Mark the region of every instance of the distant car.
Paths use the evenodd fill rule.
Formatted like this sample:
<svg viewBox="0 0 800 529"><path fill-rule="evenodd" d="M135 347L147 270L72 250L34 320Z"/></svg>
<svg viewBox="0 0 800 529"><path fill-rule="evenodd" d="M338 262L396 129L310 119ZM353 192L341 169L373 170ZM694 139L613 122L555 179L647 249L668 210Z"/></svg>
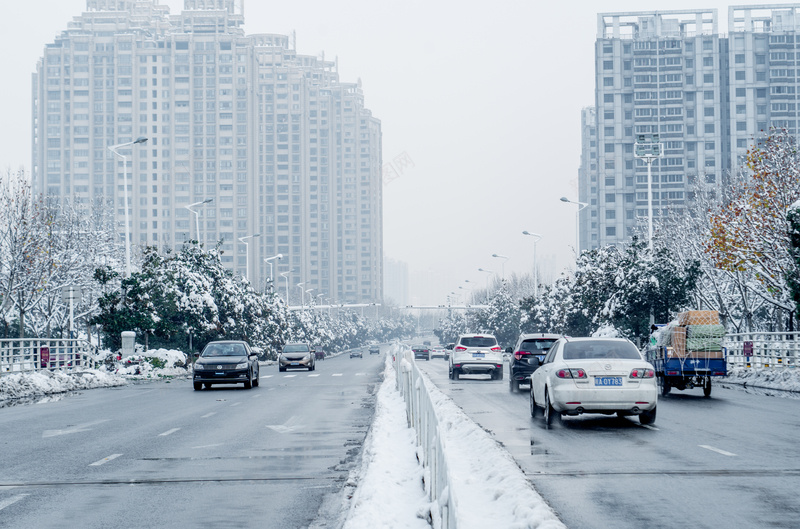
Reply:
<svg viewBox="0 0 800 529"><path fill-rule="evenodd" d="M359 358L363 358L363 355L361 350L359 349L357 350L355 350L351 351L350 356L350 358L358 357Z"/></svg>
<svg viewBox="0 0 800 529"><path fill-rule="evenodd" d="M243 383L246 390L259 385L259 376L260 372L257 354L252 351L248 343L243 341L212 341L205 346L195 361L193 372L193 384L194 390L201 390L203 386L209 388L214 384L234 384Z"/></svg>
<svg viewBox="0 0 800 529"><path fill-rule="evenodd" d="M315 370L315 363L316 355L308 343L301 342L297 343L289 343L284 345L283 349L278 358L279 371L283 372L289 369L307 369L311 371Z"/></svg>
<svg viewBox="0 0 800 529"><path fill-rule="evenodd" d="M430 353L430 349L425 345L414 345L412 349L415 359L422 358L429 361L431 357Z"/></svg>
<svg viewBox="0 0 800 529"><path fill-rule="evenodd" d="M508 348L509 358L509 380L510 390L513 392L519 391L520 383L528 384L530 381L530 376L544 360L546 354L555 342L563 336L556 334L534 333L536 334L521 334L513 348ZM532 365L530 361L534 356L538 358L537 366Z"/></svg>
<svg viewBox="0 0 800 529"><path fill-rule="evenodd" d="M315 349L315 359L318 360L324 360L326 355L325 350L320 347L319 347Z"/></svg>
<svg viewBox="0 0 800 529"><path fill-rule="evenodd" d="M646 425L652 424L656 417L658 390L653 366L645 360L632 342L618 338L564 338L560 339L550 348L542 364L531 374L530 411L532 417L536 417L542 409L546 424L551 425L556 417L562 415L578 415L586 413L615 414L621 416L638 415L640 423ZM538 357L530 360L536 365Z"/></svg>
<svg viewBox="0 0 800 529"><path fill-rule="evenodd" d="M370 355L375 354L380 354L380 348L377 346L371 346L369 350L369 353Z"/></svg>
<svg viewBox="0 0 800 529"><path fill-rule="evenodd" d="M490 334L462 334L456 341L449 360L449 379L456 380L463 374L490 374L492 379L503 380L503 367L502 352L495 336Z"/></svg>

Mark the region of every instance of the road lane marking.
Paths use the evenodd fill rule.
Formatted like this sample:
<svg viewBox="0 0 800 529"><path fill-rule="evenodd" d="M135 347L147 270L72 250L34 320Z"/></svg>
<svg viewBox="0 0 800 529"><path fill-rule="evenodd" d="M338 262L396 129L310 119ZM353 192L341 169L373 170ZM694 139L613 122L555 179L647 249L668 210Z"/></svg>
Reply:
<svg viewBox="0 0 800 529"><path fill-rule="evenodd" d="M253 396L251 397L253 398L257 398L262 396L261 394L257 394Z"/></svg>
<svg viewBox="0 0 800 529"><path fill-rule="evenodd" d="M355 376L365 376L368 374L366 373L356 373Z"/></svg>
<svg viewBox="0 0 800 529"><path fill-rule="evenodd" d="M206 414L202 416L200 417L202 418L207 418L216 414L216 412L211 412Z"/></svg>
<svg viewBox="0 0 800 529"><path fill-rule="evenodd" d="M174 428L172 429L171 429L158 435L159 436L168 436L180 430L180 428Z"/></svg>
<svg viewBox="0 0 800 529"><path fill-rule="evenodd" d="M61 430L45 430L42 435L43 438L47 438L56 436L65 435L90 431L92 426L95 426L105 422L107 422L111 419L105 419L82 424L74 426Z"/></svg>
<svg viewBox="0 0 800 529"><path fill-rule="evenodd" d="M640 424L641 427L651 430L655 431L659 431L659 428L652 426L648 425L644 425Z"/></svg>
<svg viewBox="0 0 800 529"><path fill-rule="evenodd" d="M231 403L231 407L233 407L237 406L241 404L241 402L236 402L232 404Z"/></svg>
<svg viewBox="0 0 800 529"><path fill-rule="evenodd" d="M20 494L7 499L0 502L0 511L19 501L30 495L28 494Z"/></svg>
<svg viewBox="0 0 800 529"><path fill-rule="evenodd" d="M123 454L112 454L112 455L90 464L89 466L100 466L104 464L121 456Z"/></svg>
<svg viewBox="0 0 800 529"><path fill-rule="evenodd" d="M292 378L298 376L294 374L287 374L289 375L284 375L284 378Z"/></svg>
<svg viewBox="0 0 800 529"><path fill-rule="evenodd" d="M311 374L307 376L311 377L318 377L321 375L317 374Z"/></svg>
<svg viewBox="0 0 800 529"><path fill-rule="evenodd" d="M699 447L718 453L722 455L733 457L737 455L736 454L716 448L711 446L705 445L698 445Z"/></svg>
<svg viewBox="0 0 800 529"><path fill-rule="evenodd" d="M224 445L222 444L224 443L218 443L214 444L210 444L208 445L196 446L192 447L192 449L202 449L215 447Z"/></svg>
<svg viewBox="0 0 800 529"><path fill-rule="evenodd" d="M258 378L271 378L275 375L262 375Z"/></svg>
<svg viewBox="0 0 800 529"><path fill-rule="evenodd" d="M298 424L300 418L297 416L291 416L285 423L281 425L266 425L266 427L271 429L276 432L281 433L289 433L294 431L300 428L304 428L304 425Z"/></svg>
<svg viewBox="0 0 800 529"><path fill-rule="evenodd" d="M341 373L336 373L331 375L334 377L339 377L344 375Z"/></svg>

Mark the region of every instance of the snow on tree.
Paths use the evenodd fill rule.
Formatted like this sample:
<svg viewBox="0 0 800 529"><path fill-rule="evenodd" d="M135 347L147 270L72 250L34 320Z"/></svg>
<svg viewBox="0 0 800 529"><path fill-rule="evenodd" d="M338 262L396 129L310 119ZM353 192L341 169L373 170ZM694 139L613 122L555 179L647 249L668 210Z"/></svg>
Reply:
<svg viewBox="0 0 800 529"><path fill-rule="evenodd" d="M489 301L488 307L475 312L470 315L470 322L474 332L493 333L501 345L510 346L515 343L520 333L521 314L518 302L514 300L503 281L500 288L494 292Z"/></svg>
<svg viewBox="0 0 800 529"><path fill-rule="evenodd" d="M790 311L794 309L788 278L797 274L798 265L792 257L790 247L790 222L786 214L790 206L800 198L800 166L795 138L785 130L771 129L765 139L748 151L747 162L748 174L742 176L730 189L725 201L711 211L710 222L710 237L706 242L705 248L717 267L730 272L751 270L758 283L750 286L756 294L779 309Z"/></svg>

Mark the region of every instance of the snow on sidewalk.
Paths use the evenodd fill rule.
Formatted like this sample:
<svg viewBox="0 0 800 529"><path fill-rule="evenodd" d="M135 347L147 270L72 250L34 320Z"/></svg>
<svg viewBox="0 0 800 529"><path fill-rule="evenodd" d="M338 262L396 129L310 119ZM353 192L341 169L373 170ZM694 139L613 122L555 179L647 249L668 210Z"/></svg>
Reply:
<svg viewBox="0 0 800 529"><path fill-rule="evenodd" d="M67 372L59 371L52 372L45 370L34 372L7 374L0 376L0 403L11 399L27 398L87 389L103 387L121 386L127 383L123 377L111 374L102 370L89 369L82 371Z"/></svg>
<svg viewBox="0 0 800 529"><path fill-rule="evenodd" d="M431 382L425 379L439 418L446 447L452 489L456 504L459 529L501 528L506 529L564 529L563 525L551 509L532 487L512 457ZM407 425L405 402L396 388L394 367L388 357L384 380L378 393L373 423L364 445L362 463L343 529L408 528L427 528L430 505L422 484L423 471L416 459L415 433Z"/></svg>

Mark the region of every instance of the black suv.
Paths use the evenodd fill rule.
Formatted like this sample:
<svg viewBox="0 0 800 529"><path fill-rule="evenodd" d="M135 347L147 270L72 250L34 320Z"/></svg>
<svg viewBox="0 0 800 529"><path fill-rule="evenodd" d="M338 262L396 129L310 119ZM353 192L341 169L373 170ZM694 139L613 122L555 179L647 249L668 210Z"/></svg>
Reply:
<svg viewBox="0 0 800 529"><path fill-rule="evenodd" d="M232 384L243 383L246 390L259 385L259 366L257 354L251 350L247 341L215 341L209 342L198 356L193 367L193 384L194 390L201 390L204 385L208 389L214 384Z"/></svg>
<svg viewBox="0 0 800 529"><path fill-rule="evenodd" d="M511 354L509 372L510 370L509 384L510 382L510 390L514 392L519 390L520 383L530 383L530 379L531 375L543 361L546 354L554 343L563 336L557 334L534 333L536 334L521 334L513 348L507 348L506 352ZM540 361L532 365L528 361L535 357Z"/></svg>

